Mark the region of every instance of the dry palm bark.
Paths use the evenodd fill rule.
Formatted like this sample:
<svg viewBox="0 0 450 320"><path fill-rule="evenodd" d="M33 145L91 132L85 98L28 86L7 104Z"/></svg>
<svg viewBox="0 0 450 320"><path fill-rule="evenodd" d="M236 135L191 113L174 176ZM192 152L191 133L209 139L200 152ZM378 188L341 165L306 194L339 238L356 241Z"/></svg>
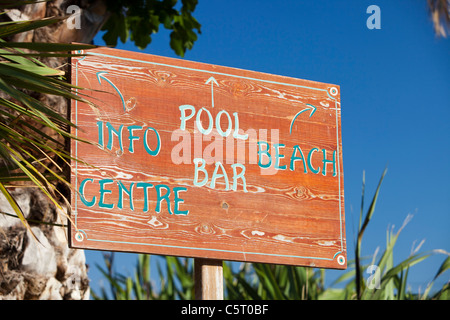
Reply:
<svg viewBox="0 0 450 320"><path fill-rule="evenodd" d="M20 220L4 215L0 215L0 299L89 299L89 283L84 251L69 249L67 243L67 230L63 227L31 222L32 230L39 241L39 243L27 232ZM63 17L74 13L78 15L50 26L19 34L8 40L15 42L37 42L90 43L107 18L108 14L105 1L99 0L89 1L58 0L25 5L10 9L1 18L5 20L36 20L48 17ZM67 224L64 212L60 212L38 189L24 185L10 190L24 213L27 219L55 224ZM30 94L44 102L54 110L63 115L68 116L68 102L65 98L30 92ZM60 69L66 72L69 70L67 58L46 57L41 59L47 66ZM5 198L0 196L0 212L15 214ZM62 139L57 135L52 136L57 139Z"/></svg>

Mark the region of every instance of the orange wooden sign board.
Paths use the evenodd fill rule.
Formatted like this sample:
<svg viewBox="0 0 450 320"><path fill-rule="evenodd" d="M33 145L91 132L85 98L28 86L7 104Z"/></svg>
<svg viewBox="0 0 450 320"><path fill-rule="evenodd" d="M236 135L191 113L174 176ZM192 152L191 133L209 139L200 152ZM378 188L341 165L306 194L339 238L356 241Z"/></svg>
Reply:
<svg viewBox="0 0 450 320"><path fill-rule="evenodd" d="M342 269L346 268L346 252L341 128L340 87L335 85L107 48L98 48L72 60L72 83L84 88L80 93L87 94L96 106L72 101L72 121L78 126L72 132L82 139L90 140L92 144L72 141L72 155L87 163L72 162L72 182L76 189L72 196L71 246L77 248L109 250L241 261L297 265Z"/></svg>

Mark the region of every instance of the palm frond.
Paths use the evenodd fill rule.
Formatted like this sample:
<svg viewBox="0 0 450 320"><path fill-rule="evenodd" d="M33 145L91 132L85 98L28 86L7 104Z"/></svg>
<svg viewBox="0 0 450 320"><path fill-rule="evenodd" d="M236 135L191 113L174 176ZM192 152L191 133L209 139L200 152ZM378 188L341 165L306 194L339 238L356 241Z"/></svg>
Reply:
<svg viewBox="0 0 450 320"><path fill-rule="evenodd" d="M30 225L7 188L18 183L30 183L41 190L58 209L62 210L61 201L68 203L68 201L56 186L57 182L71 189L62 165L67 165L72 157L65 147L66 139L77 139L70 133L69 128L76 126L68 120L67 116L59 113L35 97L35 93L58 96L67 99L73 99L91 104L87 99L77 94L76 90L80 88L68 83L62 70L49 67L37 59L42 56L65 57L77 56L68 52L93 48L93 45L80 44L8 42L7 38L19 33L37 29L60 21L64 18L46 18L41 20L31 21L16 21L0 22L0 192L6 199L17 216L30 232ZM0 9L5 9L5 5L1 4Z"/></svg>
<svg viewBox="0 0 450 320"><path fill-rule="evenodd" d="M450 0L428 0L428 7L434 28L435 34L439 36L446 37L450 29Z"/></svg>

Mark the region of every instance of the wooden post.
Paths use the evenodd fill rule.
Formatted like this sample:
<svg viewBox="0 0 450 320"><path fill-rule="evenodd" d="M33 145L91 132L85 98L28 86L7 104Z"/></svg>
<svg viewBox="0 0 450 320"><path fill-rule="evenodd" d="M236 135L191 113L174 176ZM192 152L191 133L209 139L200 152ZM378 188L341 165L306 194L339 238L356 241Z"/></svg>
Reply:
<svg viewBox="0 0 450 320"><path fill-rule="evenodd" d="M194 258L194 270L195 292L195 300L223 300L223 261L221 260L204 259L200 258Z"/></svg>

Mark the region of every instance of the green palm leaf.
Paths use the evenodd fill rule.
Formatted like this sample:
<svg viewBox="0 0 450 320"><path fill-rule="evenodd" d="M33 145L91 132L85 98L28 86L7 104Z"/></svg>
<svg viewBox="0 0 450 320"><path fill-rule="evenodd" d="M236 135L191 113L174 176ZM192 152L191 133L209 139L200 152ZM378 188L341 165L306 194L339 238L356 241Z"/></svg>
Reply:
<svg viewBox="0 0 450 320"><path fill-rule="evenodd" d="M67 52L78 50L86 50L95 46L83 44L33 43L7 42L4 38L23 32L37 29L60 21L64 18L48 18L34 21L16 21L0 23L0 90L2 94L0 98L0 191L11 206L16 215L30 232L30 227L20 208L8 190L8 186L18 181L27 181L41 190L57 208L62 209L60 201L69 202L54 185L57 181L70 188L71 186L63 172L63 168L56 162L55 158L68 165L68 160L73 159L66 150L63 142L66 138L75 139L68 129L75 126L66 117L54 111L47 105L26 93L30 91L60 96L69 99L73 99L89 103L86 99L77 94L75 90L79 88L68 83L64 77L64 72L58 69L50 68L35 58L39 56L50 56L61 57L76 56ZM0 9L6 7L2 4Z"/></svg>

